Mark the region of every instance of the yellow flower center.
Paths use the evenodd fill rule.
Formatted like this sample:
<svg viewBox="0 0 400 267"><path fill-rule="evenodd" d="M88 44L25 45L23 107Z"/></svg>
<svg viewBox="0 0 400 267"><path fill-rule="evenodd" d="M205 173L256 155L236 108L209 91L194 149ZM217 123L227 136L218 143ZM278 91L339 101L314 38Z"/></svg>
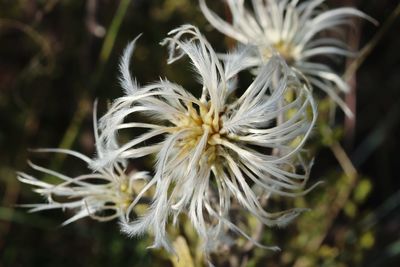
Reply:
<svg viewBox="0 0 400 267"><path fill-rule="evenodd" d="M202 162L205 158L210 165L216 159L218 150L218 144L221 137L220 129L221 129L220 113L215 111L213 107L209 103L201 104L198 109L194 108L192 103L186 103L187 111L184 117L180 118L177 123L178 129L188 129L191 131L180 142L181 149L183 154L187 154L186 152L192 151L198 144L206 132L207 134L207 144L202 156Z"/></svg>
<svg viewBox="0 0 400 267"><path fill-rule="evenodd" d="M293 64L296 58L295 47L289 43L284 41L285 40L280 40L273 44L273 49L274 47L275 51L279 53L279 55L283 57L287 63L289 65ZM262 51L262 55L265 60L268 60L273 54L273 50L272 52L270 48L263 48Z"/></svg>
<svg viewBox="0 0 400 267"><path fill-rule="evenodd" d="M117 199L116 204L124 210L125 210L128 208L132 201L134 196L134 193L133 188L130 188L127 181L123 180L125 181L122 181L118 189L117 187L118 192L116 196Z"/></svg>

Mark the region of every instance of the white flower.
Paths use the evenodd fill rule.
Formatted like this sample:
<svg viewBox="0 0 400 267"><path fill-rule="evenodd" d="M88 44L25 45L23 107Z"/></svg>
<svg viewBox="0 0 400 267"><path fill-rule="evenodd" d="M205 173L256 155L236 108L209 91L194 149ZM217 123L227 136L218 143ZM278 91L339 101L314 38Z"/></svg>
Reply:
<svg viewBox="0 0 400 267"><path fill-rule="evenodd" d="M28 162L33 169L53 178L54 181L58 180L58 182L50 183L40 180L26 173L18 173L18 179L22 182L37 187L34 191L47 198L48 203L31 204L21 205L25 207L30 207L32 212L54 209L73 210L76 214L62 224L66 225L77 220L88 216L99 221L106 221L118 218L124 222L129 218L133 208L143 195L146 188L146 181L150 178L146 172L140 172L132 171L127 174L123 164L115 163L110 167L102 168L95 172L91 172L73 177ZM38 149L34 152L49 152L60 153L72 156L81 160L88 166L94 165L93 160L78 152L65 149L51 149ZM102 155L102 150L97 145L97 151L98 155ZM98 127L95 122L95 129Z"/></svg>
<svg viewBox="0 0 400 267"><path fill-rule="evenodd" d="M298 80L287 65L278 57L272 57L265 66L260 68L259 74L240 96L236 96L236 75L253 64L247 60L249 51L245 48L233 53L225 63L219 60L210 45L194 26L186 25L170 32L171 37L163 42L170 45L170 63L185 55L189 57L202 89L201 97L196 97L177 84L164 80L142 87L133 82L128 69L134 42L129 45L122 58L121 68L122 76L121 81L127 95L116 100L101 120L100 127L100 142L110 150L97 161L96 168L121 160L140 158L147 155L156 155L155 174L150 184L155 183L155 192L153 202L147 214L128 224L123 224L123 230L130 235L139 235L150 229L155 236L154 247L162 246L168 250L173 251L166 232L166 226L171 218L174 225L182 213L187 214L197 232L205 243L205 250L212 249L228 230L238 233L250 239L230 218L230 207L239 205L250 214L268 226L284 226L305 209L295 209L279 212L267 212L258 200L264 193L292 197L304 194L303 188L308 178L308 166L304 164L301 175L295 172L302 147L314 124L316 115L315 105L309 92ZM118 132L129 129L138 134L127 142L116 143ZM285 100L288 93L295 97L290 101ZM307 111L311 111L312 120L307 119Z"/></svg>
<svg viewBox="0 0 400 267"><path fill-rule="evenodd" d="M223 20L208 8L204 0L199 0L201 9L208 21L218 30L244 44L255 45L261 52L263 61L268 60L274 51L278 52L294 70L307 79L309 83L327 93L343 110L349 116L353 115L339 95L337 89L343 92L348 92L349 88L345 81L332 70L327 64L314 62L313 58L317 56L324 56L331 57L336 55L353 56L356 54L349 51L345 43L334 36L328 37L319 34L325 31L333 31L338 32L338 26L345 24L351 24L352 17L360 17L375 22L374 20L357 9L346 7L323 11L320 7L324 0L311 0L299 2L298 0L252 0L253 12L249 11L245 6L245 0L226 0L232 15L232 24Z"/></svg>

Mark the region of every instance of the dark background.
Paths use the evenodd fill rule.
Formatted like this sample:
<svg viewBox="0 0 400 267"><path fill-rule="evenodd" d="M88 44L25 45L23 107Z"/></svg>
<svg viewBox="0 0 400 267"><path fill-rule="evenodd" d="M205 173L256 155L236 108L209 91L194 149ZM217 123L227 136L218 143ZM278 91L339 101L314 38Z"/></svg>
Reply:
<svg viewBox="0 0 400 267"><path fill-rule="evenodd" d="M189 88L194 82L185 64L166 66L166 50L158 44L171 29L184 23L197 24L218 51L223 51L230 42L206 23L195 0L124 0L120 1L104 0L79 1L55 0L42 1L0 0L0 266L166 266L167 262L162 252L146 250L147 242L127 238L120 234L115 223L99 223L88 218L62 228L58 227L69 215L56 211L30 214L24 208L15 208L16 204L42 202L41 198L33 193L30 187L19 183L15 175L16 170L31 172L26 164L27 159L71 173L79 172L83 167L67 159L29 153L28 148L47 147L68 147L90 155L94 154L92 127L92 103L97 98L100 103L100 113L105 111L108 101L123 94L118 85L118 61L125 45L139 34L143 33L133 58L132 71L140 83L144 84L164 76ZM331 1L327 2L330 7L353 5L378 20L381 24L376 27L366 22L359 22L348 40L362 47L381 34L377 44L362 64L352 82L356 90L357 118L355 124L347 124L341 141L361 177L356 183L363 181L371 187L365 200L356 204L356 214L351 213L352 208L343 206L326 233L322 246L332 248L337 254L326 253L318 249L319 259L295 266L400 266L400 179L397 168L400 164L400 14L388 24L389 17L399 3L395 0L367 1ZM320 146L311 178L335 180L341 172L339 164L328 147ZM346 251L347 245L340 246L341 242L349 242L348 237L340 238L342 231L350 232L368 245L364 248L357 243L353 244L357 253ZM288 266L295 260L281 260L287 254L280 254L268 259L258 261L257 266ZM221 3L209 1L211 6L222 15L225 9ZM312 197L312 206L316 207L326 199L317 195ZM304 257L304 251L292 252L291 257ZM338 185L337 193L346 189L345 183ZM297 237L285 235L285 240L290 243ZM342 125L343 117L338 115L337 125ZM330 256L340 260L327 261ZM329 185L320 190L330 190ZM319 224L317 219L310 224Z"/></svg>

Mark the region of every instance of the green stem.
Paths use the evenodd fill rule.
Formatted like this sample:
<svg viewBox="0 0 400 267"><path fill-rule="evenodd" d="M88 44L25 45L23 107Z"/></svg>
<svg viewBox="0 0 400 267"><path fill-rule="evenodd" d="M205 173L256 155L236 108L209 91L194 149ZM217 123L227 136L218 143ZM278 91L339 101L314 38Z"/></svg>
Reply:
<svg viewBox="0 0 400 267"><path fill-rule="evenodd" d="M108 61L112 50L121 25L131 0L121 0L119 4L118 8L108 29L102 47L99 58L100 63L93 77L94 85L98 82L98 78L100 77L103 70L104 66ZM70 149L74 143L77 137L84 119L90 111L90 110L86 93L83 93L80 98L81 99L70 123L59 145L59 148ZM65 154L59 154L54 158L50 168L55 169L60 168L65 158Z"/></svg>
<svg viewBox="0 0 400 267"><path fill-rule="evenodd" d="M126 12L131 1L132 0L121 0L115 15L107 32L100 54L100 59L99 57L100 62L102 65L108 61L109 57L114 46L115 40Z"/></svg>

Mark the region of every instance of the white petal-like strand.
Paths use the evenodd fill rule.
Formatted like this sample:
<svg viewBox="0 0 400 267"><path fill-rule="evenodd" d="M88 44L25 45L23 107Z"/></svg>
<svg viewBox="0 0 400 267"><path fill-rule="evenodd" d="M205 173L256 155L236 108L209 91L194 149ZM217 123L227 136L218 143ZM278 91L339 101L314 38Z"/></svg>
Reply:
<svg viewBox="0 0 400 267"><path fill-rule="evenodd" d="M138 191L145 186L150 177L146 172L133 172L126 174L122 167L114 164L113 168L104 168L94 173L89 173L73 177L68 176L52 170L30 163L30 166L35 170L60 180L53 183L45 182L25 173L18 173L18 179L22 182L36 187L34 191L46 197L49 203L35 204L27 204L22 206L31 208L33 212L52 209L73 210L76 214L62 224L65 225L85 217L90 217L99 221L106 221L118 218L130 217L131 209L128 208L136 196ZM63 149L40 149L41 152L52 152L73 155L82 159L87 157L77 152ZM93 164L90 160L87 164Z"/></svg>
<svg viewBox="0 0 400 267"><path fill-rule="evenodd" d="M169 63L174 62L185 55L190 58L202 89L201 97L196 97L177 84L164 80L127 91L125 96L116 99L110 109L100 120L98 143L106 148L107 153L97 159L93 168L106 168L117 162L151 155L155 156L155 174L151 181L156 186L152 203L147 213L133 221L121 221L122 231L131 236L138 236L149 230L155 235L153 247L163 247L170 251L174 251L165 229L169 222L176 223L180 214L186 214L197 232L204 242L204 249L208 251L214 248L229 231L242 235L261 246L231 220L229 214L232 205L241 206L244 210L268 226L284 226L300 214L305 209L294 209L278 212L266 211L260 202L261 192L253 189L257 185L265 194L294 197L308 192L303 190L309 175L309 166L300 160L304 144L310 134L316 118L316 107L309 90L299 80L292 70L280 57L272 56L266 64L260 67L257 77L243 90L237 90L236 80L238 73L256 65L247 55L255 52L247 47L240 47L221 60L217 56L209 43L194 26L184 25L172 31L162 43L169 47ZM121 66L122 77L128 74L129 62L124 55ZM130 138L117 141L119 136L129 134ZM276 251L277 247L267 247Z"/></svg>
<svg viewBox="0 0 400 267"><path fill-rule="evenodd" d="M72 177L50 169L28 162L32 169L53 178L52 182L45 182L25 173L18 173L18 179L22 182L31 185L35 187L34 191L47 198L48 203L32 204L21 205L30 208L32 212L54 209L71 210L76 214L64 222L63 226L85 217L90 217L99 221L106 221L118 218L125 221L132 216L133 202L138 203L138 201L144 194L144 189L148 190L152 182L147 183L151 177L145 172L140 172L130 171L128 174L124 166L125 162L120 163L115 163L107 167L101 168L94 172L89 171L88 173ZM48 153L57 153L71 156L84 162L88 167L94 165L94 161L90 158L78 152L72 150L55 148L33 150L33 152ZM100 147L99 137L97 131L96 102L93 114L97 155L101 158L105 153L104 148Z"/></svg>
<svg viewBox="0 0 400 267"><path fill-rule="evenodd" d="M225 0L232 14L232 23L226 22L207 7L206 0L199 0L201 10L211 25L221 32L235 39L241 43L255 46L263 56L258 58L261 66L276 52L282 56L291 67L301 74L299 78L306 78L311 85L324 91L340 106L348 117L353 115L338 94L348 91L348 85L327 65L323 65L325 71L316 71L311 63L316 56L330 57L334 55L349 56L355 56L356 53L349 51L345 44L336 38L326 38L319 34L325 31L337 31L339 26L351 23L354 17L362 18L377 23L374 19L354 8L346 7L323 11L320 7L324 0L308 0L304 1L292 0L252 0L253 12L245 8L245 1Z"/></svg>

